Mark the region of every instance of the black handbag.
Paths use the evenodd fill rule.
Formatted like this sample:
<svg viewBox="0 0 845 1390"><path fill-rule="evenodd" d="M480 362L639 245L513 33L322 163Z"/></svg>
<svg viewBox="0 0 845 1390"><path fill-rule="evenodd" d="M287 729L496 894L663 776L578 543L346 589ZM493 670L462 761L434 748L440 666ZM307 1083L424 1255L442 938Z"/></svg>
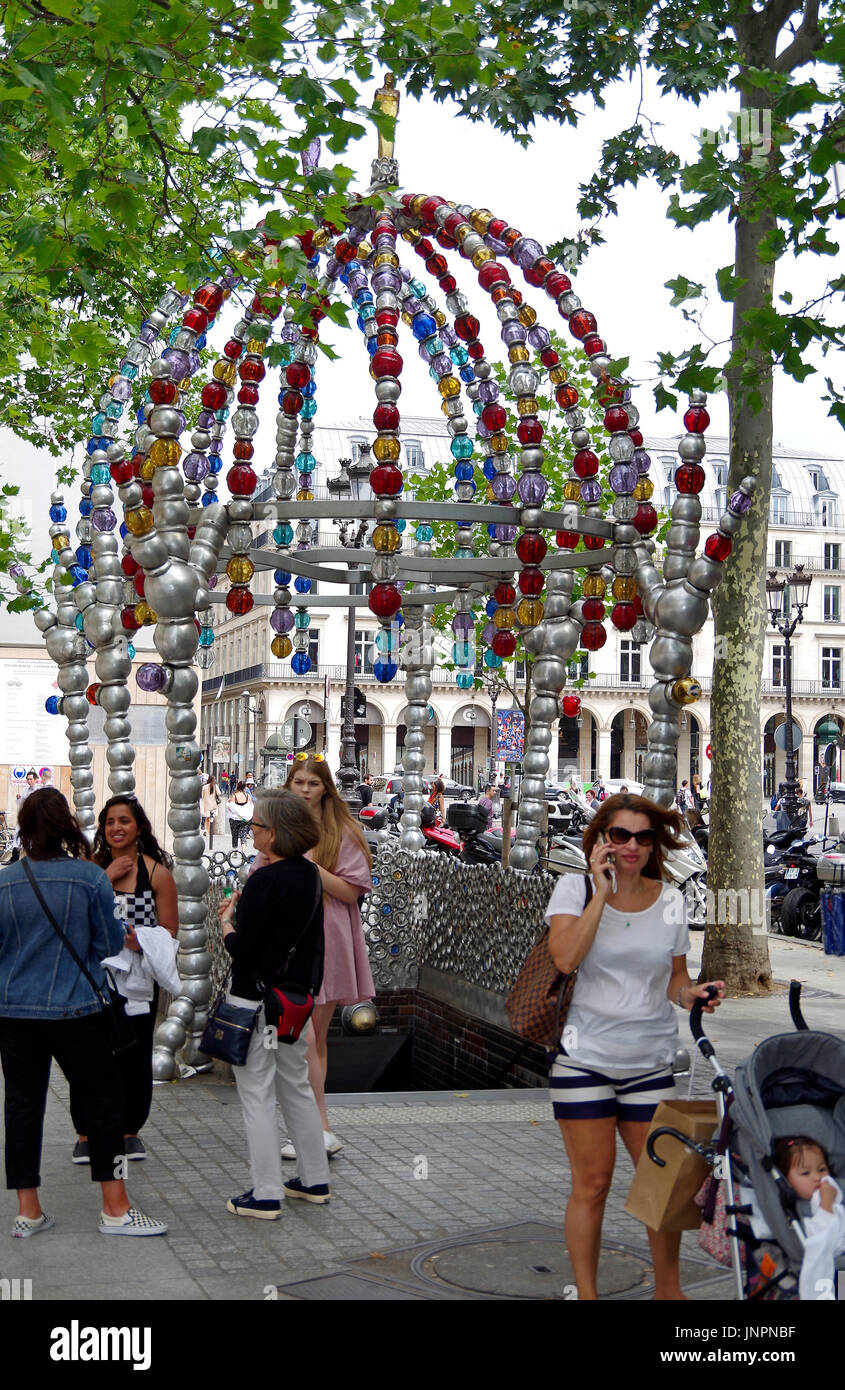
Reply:
<svg viewBox="0 0 845 1390"><path fill-rule="evenodd" d="M126 1000L119 992L111 973L104 967L107 994L96 982L83 961L56 921L42 894L33 874L28 860L24 857L21 862L38 901L48 921L90 984L101 1004L101 1009L107 1024L111 1049L116 1056L134 1046L137 1041L134 1031L125 1011Z"/></svg>
<svg viewBox="0 0 845 1390"><path fill-rule="evenodd" d="M246 1063L251 1038L261 1005L247 1008L234 1005L225 1001L225 988L211 1009L200 1043L200 1051L208 1056L228 1063L233 1066L242 1066Z"/></svg>

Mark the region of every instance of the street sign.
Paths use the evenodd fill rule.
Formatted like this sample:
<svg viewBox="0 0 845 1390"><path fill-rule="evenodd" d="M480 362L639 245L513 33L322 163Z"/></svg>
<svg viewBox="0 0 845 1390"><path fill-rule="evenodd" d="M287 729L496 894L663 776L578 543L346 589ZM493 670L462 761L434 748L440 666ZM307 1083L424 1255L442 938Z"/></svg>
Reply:
<svg viewBox="0 0 845 1390"><path fill-rule="evenodd" d="M705 754L709 761L711 758L711 745L709 742L706 746Z"/></svg>
<svg viewBox="0 0 845 1390"><path fill-rule="evenodd" d="M282 737L284 744L287 748L297 752L307 747L311 741L313 733L312 726L304 719L297 717L286 720L282 726Z"/></svg>
<svg viewBox="0 0 845 1390"><path fill-rule="evenodd" d="M366 695L358 688L354 686L354 697L353 706L355 719L362 721L366 720L367 712L367 704ZM340 716L342 721L345 716L345 696L341 696L341 712Z"/></svg>
<svg viewBox="0 0 845 1390"><path fill-rule="evenodd" d="M774 741L778 749L785 751L787 726L785 721L777 727L774 732ZM793 750L799 749L803 739L803 732L799 724L793 720L792 724L793 736Z"/></svg>
<svg viewBox="0 0 845 1390"><path fill-rule="evenodd" d="M464 720L469 723L476 723L478 718L478 714L476 710L471 708L464 711Z"/></svg>

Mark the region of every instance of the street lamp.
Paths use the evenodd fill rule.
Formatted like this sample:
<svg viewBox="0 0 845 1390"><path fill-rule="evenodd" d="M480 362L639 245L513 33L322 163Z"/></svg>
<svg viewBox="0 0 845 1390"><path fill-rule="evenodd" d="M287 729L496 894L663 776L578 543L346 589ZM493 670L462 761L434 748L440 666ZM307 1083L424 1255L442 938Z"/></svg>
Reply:
<svg viewBox="0 0 845 1390"><path fill-rule="evenodd" d="M341 734L341 755L337 778L340 794L354 815L361 808L361 802L357 790L359 775L356 760L355 721L355 608L350 602L347 615L347 645L344 711ZM327 484L330 495L338 500L360 501L367 494L369 476L373 466L369 444L361 444L357 461L346 458L339 459L340 472L336 478L328 480ZM368 525L367 520L356 521L336 520L341 547L345 549L361 549L367 537ZM348 566L351 598L359 566L352 564Z"/></svg>
<svg viewBox="0 0 845 1390"><path fill-rule="evenodd" d="M498 747L496 713L496 707L501 687L501 683L497 670L485 671L482 677L483 687L491 702L491 732L490 745L489 776L495 780L498 759L497 755Z"/></svg>
<svg viewBox="0 0 845 1390"><path fill-rule="evenodd" d="M249 692L244 692L242 699L247 722L247 742L248 740L248 728L250 716L253 720L253 776L258 782L258 769L257 765L258 755L258 741L257 732L258 716L260 712L260 704L257 700L253 705Z"/></svg>
<svg viewBox="0 0 845 1390"><path fill-rule="evenodd" d="M796 627L803 621L813 575L805 574L803 565L797 565L794 571L784 579L779 578L775 571L770 571L766 586L767 600L771 625L783 637L785 645L785 685L786 707L785 744L785 775L784 808L791 824L799 813L793 739L792 698L792 663L791 640ZM792 618L793 604L796 611Z"/></svg>

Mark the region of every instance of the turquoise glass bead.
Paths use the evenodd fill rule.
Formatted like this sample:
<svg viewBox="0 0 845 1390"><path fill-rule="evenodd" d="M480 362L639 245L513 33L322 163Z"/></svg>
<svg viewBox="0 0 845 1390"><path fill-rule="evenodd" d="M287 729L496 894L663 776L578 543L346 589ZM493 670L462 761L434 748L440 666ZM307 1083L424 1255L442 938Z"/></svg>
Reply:
<svg viewBox="0 0 845 1390"><path fill-rule="evenodd" d="M401 534L406 528L406 521L400 518L394 521L395 530Z"/></svg>
<svg viewBox="0 0 845 1390"><path fill-rule="evenodd" d="M127 655L130 660L135 658L136 653L136 649L132 643L127 643Z"/></svg>
<svg viewBox="0 0 845 1390"><path fill-rule="evenodd" d="M424 543L428 543L432 541L433 537L433 528L428 524L423 523L417 526L415 533L415 540Z"/></svg>
<svg viewBox="0 0 845 1390"><path fill-rule="evenodd" d="M199 646L204 647L209 647L214 644L215 636L213 629L206 627L201 630L199 637Z"/></svg>
<svg viewBox="0 0 845 1390"><path fill-rule="evenodd" d="M470 671L458 671L456 678L456 683L459 688L464 689L469 689L474 687L474 674Z"/></svg>
<svg viewBox="0 0 845 1390"><path fill-rule="evenodd" d="M311 620L310 614L306 611L296 611L294 619L294 625L297 630L305 630L310 626Z"/></svg>
<svg viewBox="0 0 845 1390"><path fill-rule="evenodd" d="M104 412L99 412L92 417L92 433L97 435L101 434L106 422L106 416Z"/></svg>
<svg viewBox="0 0 845 1390"><path fill-rule="evenodd" d="M106 410L106 415L112 419L117 419L121 418L124 409L123 404L117 401L115 401L110 403Z"/></svg>
<svg viewBox="0 0 845 1390"><path fill-rule="evenodd" d="M445 350L443 341L439 334L434 336L427 341L427 347L429 352L432 356L442 354Z"/></svg>
<svg viewBox="0 0 845 1390"><path fill-rule="evenodd" d="M467 350L461 346L455 346L450 349L450 356L452 360L456 365L461 366L465 365L469 360L469 355Z"/></svg>
<svg viewBox="0 0 845 1390"><path fill-rule="evenodd" d="M93 484L104 484L110 482L111 478L110 470L107 465L97 464L91 470L90 479Z"/></svg>
<svg viewBox="0 0 845 1390"><path fill-rule="evenodd" d="M458 435L452 440L450 448L453 457L457 459L466 459L472 457L474 450L473 442L465 435Z"/></svg>
<svg viewBox="0 0 845 1390"><path fill-rule="evenodd" d="M315 400L312 399L304 401L299 413L303 419L310 419L314 417L317 411L317 404Z"/></svg>
<svg viewBox="0 0 845 1390"><path fill-rule="evenodd" d="M427 286L418 279L412 279L409 284L409 288L414 296L419 299L424 299L427 293Z"/></svg>
<svg viewBox="0 0 845 1390"><path fill-rule="evenodd" d="M136 365L129 363L125 363L120 370L120 374L128 379L133 380L138 376L138 369Z"/></svg>
<svg viewBox="0 0 845 1390"><path fill-rule="evenodd" d="M293 527L288 523L281 523L273 529L273 539L275 544L280 546L292 544L294 534Z"/></svg>
<svg viewBox="0 0 845 1390"><path fill-rule="evenodd" d="M317 462L314 455L306 452L302 452L297 455L295 461L295 466L301 473L311 473L316 467Z"/></svg>
<svg viewBox="0 0 845 1390"><path fill-rule="evenodd" d="M84 630L84 620L83 615L80 613L75 616L74 623L77 630L81 632Z"/></svg>
<svg viewBox="0 0 845 1390"><path fill-rule="evenodd" d="M484 654L484 664L491 669L496 669L502 665L502 658L492 651L492 649L487 649Z"/></svg>

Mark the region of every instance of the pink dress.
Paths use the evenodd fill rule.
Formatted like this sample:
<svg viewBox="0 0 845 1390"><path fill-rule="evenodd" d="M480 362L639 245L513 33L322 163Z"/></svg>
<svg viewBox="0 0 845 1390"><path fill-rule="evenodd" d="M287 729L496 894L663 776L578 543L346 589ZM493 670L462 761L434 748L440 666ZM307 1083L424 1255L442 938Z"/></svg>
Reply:
<svg viewBox="0 0 845 1390"><path fill-rule="evenodd" d="M325 955L323 984L316 1002L320 1004L332 1002L347 1005L374 998L375 989L357 902L346 903L324 892L323 902L324 914ZM371 873L365 854L353 836L346 832L343 836L334 873L363 892L370 891L372 884Z"/></svg>

